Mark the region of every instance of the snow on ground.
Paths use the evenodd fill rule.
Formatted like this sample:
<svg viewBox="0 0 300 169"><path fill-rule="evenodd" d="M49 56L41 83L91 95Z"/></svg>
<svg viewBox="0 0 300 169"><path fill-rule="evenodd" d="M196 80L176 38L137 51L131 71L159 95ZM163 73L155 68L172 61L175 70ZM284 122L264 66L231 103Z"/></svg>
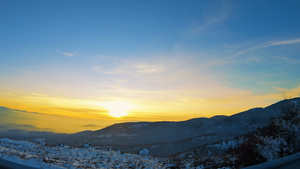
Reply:
<svg viewBox="0 0 300 169"><path fill-rule="evenodd" d="M109 151L97 150L93 148L78 148L67 146L62 146L52 147L39 143L40 144L24 141L18 141L2 138L0 141L0 158L17 163L34 167L39 168L106 168L166 168L160 161L161 159L148 156L144 156L131 154L123 154L119 152Z"/></svg>
<svg viewBox="0 0 300 169"><path fill-rule="evenodd" d="M231 148L235 148L241 144L242 142L243 144L243 140L241 138L240 140L234 139L235 140L223 141L220 143L219 143L208 145L208 147L213 147L223 150L227 150Z"/></svg>
<svg viewBox="0 0 300 169"><path fill-rule="evenodd" d="M173 168L200 169L209 168L228 169L235 168L233 165L236 158L232 156L227 156L221 157L214 156L196 160L189 158L183 160L178 163L170 158L155 158L148 155L149 151L146 149L141 149L143 155L130 154L122 153L118 151L106 151L97 149L91 146L84 146L87 148L77 148L65 145L60 145L55 147L46 145L43 139L39 139L35 141L36 143L25 141L19 141L2 138L0 140L0 158L9 161L36 168L51 169L62 169L69 168L67 169L88 168L115 168L150 169ZM223 142L213 145L213 147L217 147L221 149L230 147L234 147L240 143L236 140L234 141ZM299 153L295 158L300 159Z"/></svg>
<svg viewBox="0 0 300 169"><path fill-rule="evenodd" d="M0 158L4 158L2 159L13 162L19 164L36 168L51 169L65 169L65 167L62 167L52 164L49 163L49 164L43 162L38 159L35 158L25 159L20 158L19 156L10 155L8 156L4 156Z"/></svg>
<svg viewBox="0 0 300 169"><path fill-rule="evenodd" d="M36 143L25 141L19 141L2 138L0 141L0 158L13 162L37 168L61 169L66 168L70 169L83 168L112 168L153 169L176 168L197 169L208 168L212 164L221 164L225 162L223 158L217 158L203 159L204 163L199 163L194 159L190 159L190 158L182 160L170 158L155 158L148 155L152 153L146 149L142 149L140 153L142 155L122 153L118 151L108 151L100 150L87 144L82 148L77 148L65 145L60 145L55 147L46 145L44 139L39 139L35 140ZM222 167L221 165L220 169L227 169L228 167ZM227 164L222 165L227 166Z"/></svg>

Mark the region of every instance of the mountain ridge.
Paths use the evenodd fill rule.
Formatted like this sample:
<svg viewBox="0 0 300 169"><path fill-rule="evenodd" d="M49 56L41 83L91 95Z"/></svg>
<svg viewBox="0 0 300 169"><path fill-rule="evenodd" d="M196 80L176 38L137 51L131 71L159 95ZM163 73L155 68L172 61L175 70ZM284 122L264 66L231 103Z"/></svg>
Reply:
<svg viewBox="0 0 300 169"><path fill-rule="evenodd" d="M72 134L67 134L48 132L33 132L20 130L11 132L7 131L0 132L0 137L12 138L13 139L33 140L37 138L45 138L48 145L57 145L61 143L74 146L81 147L85 144L88 143L98 147L103 150L116 149L123 152L136 153L142 148L146 148L155 156L167 156L186 151L194 147L198 147L223 141L230 140L236 137L250 132L269 124L272 118L280 117L282 115L281 108L287 101L293 101L299 105L300 101L300 98L295 98L275 103L264 108L254 108L229 116L218 115L210 118L196 118L178 122L167 121L155 122L135 122L117 123L100 130L92 131L84 131Z"/></svg>

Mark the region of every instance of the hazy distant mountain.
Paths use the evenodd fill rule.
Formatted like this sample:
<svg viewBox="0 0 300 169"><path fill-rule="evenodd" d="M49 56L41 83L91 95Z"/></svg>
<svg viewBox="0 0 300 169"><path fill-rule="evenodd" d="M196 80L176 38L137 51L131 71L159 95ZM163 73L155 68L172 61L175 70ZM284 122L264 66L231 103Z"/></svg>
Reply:
<svg viewBox="0 0 300 169"><path fill-rule="evenodd" d="M36 131L46 131L57 132L53 129L47 128L39 128L31 124L28 124L32 122L36 115L41 115L40 113L23 111L23 110L12 109L0 106L0 131L7 130L17 130ZM27 124L25 124L24 125L24 121L27 121Z"/></svg>
<svg viewBox="0 0 300 169"><path fill-rule="evenodd" d="M55 130L48 128L38 128L33 125L25 124L14 124L11 123L7 124L0 124L0 131L3 130L18 130L33 131L44 131L55 132Z"/></svg>
<svg viewBox="0 0 300 169"><path fill-rule="evenodd" d="M86 131L74 134L57 134L49 132L29 132L20 130L6 131L0 132L0 137L4 137L8 138L17 139L33 140L37 138L46 138L46 142L49 144L56 145L60 143L81 147L88 142L95 146L99 146L100 149L107 149L111 148L120 150L123 152L137 153L141 148L146 148L155 156L165 156L186 151L192 148L215 143L222 141L230 140L237 136L248 133L255 130L259 127L263 127L269 124L271 119L282 115L281 106L287 101L285 100L274 104L265 108L256 108L230 116L217 116L210 118L198 118L180 122L135 122L115 124L106 128L96 131ZM289 99L300 106L300 98Z"/></svg>

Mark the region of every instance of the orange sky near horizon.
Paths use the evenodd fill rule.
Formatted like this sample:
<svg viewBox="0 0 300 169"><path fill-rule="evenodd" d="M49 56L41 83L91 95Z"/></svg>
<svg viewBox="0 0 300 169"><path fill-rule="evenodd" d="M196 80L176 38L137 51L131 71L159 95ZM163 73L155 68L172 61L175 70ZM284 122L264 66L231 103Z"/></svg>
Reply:
<svg viewBox="0 0 300 169"><path fill-rule="evenodd" d="M283 94L279 92L277 94L253 96L249 95L234 98L222 99L188 99L175 102L156 102L150 103L144 102L140 102L138 98L135 100L123 100L109 101L105 103L95 100L74 99L53 97L45 95L41 95L34 93L17 93L16 90L12 93L0 92L0 105L6 107L14 109L23 110L30 112L37 112L42 114L46 114L46 116L38 116L34 117L37 118L34 123L25 120L21 122L17 122L17 124L35 124L36 127L41 128L52 128L55 132L72 133L87 130L97 130L115 123L145 121L184 121L192 118L207 117L211 117L217 115L231 115L256 107L264 107L281 100L284 98ZM119 117L110 116L110 107L105 107L108 103L112 107L121 107L120 112L124 108L122 104L126 104L126 115ZM300 92L300 87L292 90L286 91L286 96L295 97L297 96L292 94ZM15 123L12 121L7 121L7 123ZM88 127L83 127L85 125Z"/></svg>
<svg viewBox="0 0 300 169"><path fill-rule="evenodd" d="M228 0L212 1L208 0L166 1L125 1L121 0L109 1L56 0L48 1L18 1L2 0L0 7L0 82L0 106L37 113L24 113L14 110L15 115L8 112L0 112L0 124L27 124L42 128L50 128L56 131L70 133L85 130L96 130L115 123L143 121L180 121L202 117L211 117L217 115L232 115L256 107L264 107L286 98L300 97L300 13L300 1L273 1L271 6L269 1L251 0Z"/></svg>

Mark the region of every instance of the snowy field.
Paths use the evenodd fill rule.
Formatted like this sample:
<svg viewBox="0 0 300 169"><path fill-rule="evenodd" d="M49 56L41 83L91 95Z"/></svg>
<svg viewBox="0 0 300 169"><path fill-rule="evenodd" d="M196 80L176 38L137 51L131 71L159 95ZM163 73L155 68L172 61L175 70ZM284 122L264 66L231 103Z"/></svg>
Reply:
<svg viewBox="0 0 300 169"><path fill-rule="evenodd" d="M153 169L175 168L198 169L202 169L208 167L201 164L197 165L195 159L188 159L180 160L172 158L157 158L149 156L149 152L145 149L140 151L140 155L123 153L116 151L105 151L94 148L87 144L82 148L78 148L65 145L55 146L50 146L46 145L43 139L38 139L34 142L22 141L18 141L5 138L0 138L0 158L5 160L24 165L37 168L50 169L61 169L66 168L70 169L85 168L121 168L144 169ZM213 158L213 162L208 163L222 163L225 161L220 158ZM232 167L218 167L221 169L228 169Z"/></svg>
<svg viewBox="0 0 300 169"><path fill-rule="evenodd" d="M171 164L163 164L164 159L154 158L149 156L141 155L127 154L123 154L119 152L113 151L109 151L97 150L91 147L87 148L76 148L68 146L62 146L52 147L45 145L42 139L38 141L41 143L35 143L24 141L18 141L2 138L0 141L0 158L17 163L33 167L40 168L44 168L57 169L66 168L70 169L74 168L165 168Z"/></svg>
<svg viewBox="0 0 300 169"><path fill-rule="evenodd" d="M37 168L50 169L63 169L92 168L117 168L148 169L180 168L193 169L203 169L208 167L201 164L195 164L195 159L175 160L172 158L156 158L149 156L147 150L141 150L140 155L123 153L116 151L109 151L99 150L88 145L86 145L82 148L77 148L65 145L56 146L56 147L46 145L43 139L36 140L35 143L26 141L18 141L5 138L0 138L0 158L5 160L24 165ZM213 158L214 164L217 160L220 163L224 162L223 159ZM219 169L228 169L231 167L219 167Z"/></svg>
<svg viewBox="0 0 300 169"><path fill-rule="evenodd" d="M36 140L35 143L26 141L19 141L3 138L0 141L0 158L5 160L24 165L37 168L50 169L62 169L69 168L67 169L88 168L121 168L144 169L178 168L178 162L171 158L156 158L149 156L146 150L140 152L141 155L121 153L117 151L109 151L99 150L87 145L83 148L79 148L63 145L57 146L55 147L46 145L43 139ZM219 167L215 167L213 168L225 169L236 168L226 165L227 162L235 159L226 158L228 159L214 157L210 157L212 160L205 159L206 163L196 165L196 161L193 159L187 159L180 161L180 168L193 169L200 169L209 168L213 165L208 165L220 163ZM266 166L273 166L271 167L282 166L300 160L300 153L296 153L296 154L277 160L248 168L250 169L258 167L264 168Z"/></svg>

